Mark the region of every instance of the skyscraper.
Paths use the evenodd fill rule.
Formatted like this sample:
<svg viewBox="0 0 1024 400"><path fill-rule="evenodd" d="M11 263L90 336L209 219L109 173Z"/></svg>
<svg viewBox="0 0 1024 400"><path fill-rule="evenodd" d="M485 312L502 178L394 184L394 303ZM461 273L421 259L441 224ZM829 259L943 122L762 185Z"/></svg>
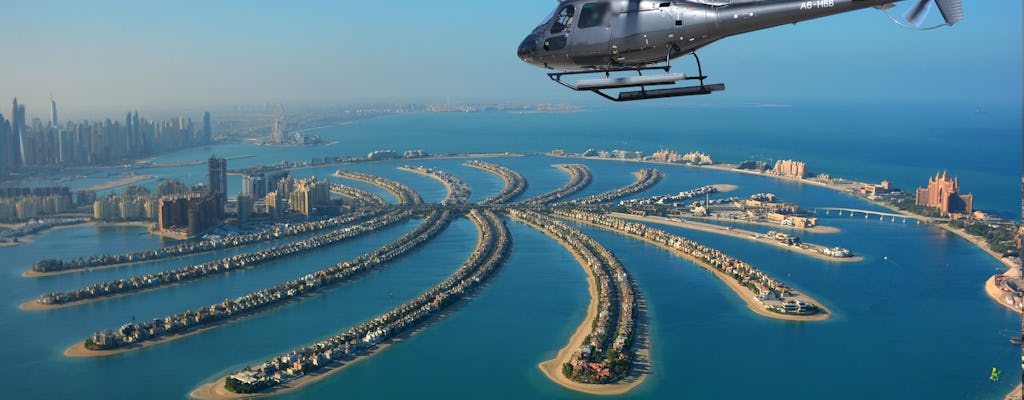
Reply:
<svg viewBox="0 0 1024 400"><path fill-rule="evenodd" d="M8 159L11 164L11 170L21 169L24 152L23 139L24 141L25 122L24 117L25 113L25 109L23 105L19 105L16 98L13 101L11 126L10 133L11 142L9 145Z"/></svg>
<svg viewBox="0 0 1024 400"><path fill-rule="evenodd" d="M10 164L10 152L8 148L10 141L10 125L8 121L4 119L3 115L0 113L0 154L3 158L0 161L0 173L6 173L11 169Z"/></svg>
<svg viewBox="0 0 1024 400"><path fill-rule="evenodd" d="M219 218L223 218L227 195L227 164L225 159L211 156L208 163L209 187L210 193L217 197L218 202L217 206Z"/></svg>
<svg viewBox="0 0 1024 400"><path fill-rule="evenodd" d="M268 190L266 176L264 173L245 173L242 177L242 185L241 194L251 197L255 199L260 199L265 197Z"/></svg>
<svg viewBox="0 0 1024 400"><path fill-rule="evenodd" d="M58 127L59 125L58 121L57 106L55 100L54 100L51 95L51 123L54 128Z"/></svg>
<svg viewBox="0 0 1024 400"><path fill-rule="evenodd" d="M270 142L274 144L281 144L285 142L285 120L283 108L279 104L275 106L275 116L272 128Z"/></svg>
<svg viewBox="0 0 1024 400"><path fill-rule="evenodd" d="M208 144L212 143L212 133L210 113L205 111L203 118L203 127L201 143Z"/></svg>

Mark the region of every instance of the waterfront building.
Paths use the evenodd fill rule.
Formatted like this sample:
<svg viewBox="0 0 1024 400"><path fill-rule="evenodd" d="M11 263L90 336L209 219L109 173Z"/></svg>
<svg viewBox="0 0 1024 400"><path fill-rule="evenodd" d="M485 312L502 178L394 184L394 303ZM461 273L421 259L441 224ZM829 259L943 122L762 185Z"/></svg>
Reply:
<svg viewBox="0 0 1024 400"><path fill-rule="evenodd" d="M257 173L244 173L242 177L242 183L241 194L254 198L262 198L266 196L268 191L266 174L259 172Z"/></svg>
<svg viewBox="0 0 1024 400"><path fill-rule="evenodd" d="M193 193L184 195L164 197L159 200L157 216L158 222L158 229L164 231L184 231L190 236L194 236L220 224L222 220L218 211L219 202L217 197L211 193Z"/></svg>
<svg viewBox="0 0 1024 400"><path fill-rule="evenodd" d="M249 218L254 212L254 207L255 203L253 197L245 194L241 194L237 197L238 207L238 222L247 222Z"/></svg>
<svg viewBox="0 0 1024 400"><path fill-rule="evenodd" d="M283 214L285 208L283 203L284 197L277 191L268 193L265 197L265 201L267 212L272 218L276 220L282 218Z"/></svg>
<svg viewBox="0 0 1024 400"><path fill-rule="evenodd" d="M179 180L179 179L175 178L174 179L166 180L159 185L157 189L157 196L162 197L177 195L182 195L188 193L188 187Z"/></svg>
<svg viewBox="0 0 1024 400"><path fill-rule="evenodd" d="M224 208L226 204L227 196L227 163L225 158L218 158L212 155L208 162L208 167L209 191L217 200L218 218L223 219L224 215Z"/></svg>
<svg viewBox="0 0 1024 400"><path fill-rule="evenodd" d="M772 174L781 176L799 178L805 178L807 175L806 163L792 160L778 160L772 170Z"/></svg>
<svg viewBox="0 0 1024 400"><path fill-rule="evenodd" d="M326 179L319 182L315 176L308 179L296 181L295 188L288 196L290 209L305 216L316 215L316 207L329 204L330 198L330 184Z"/></svg>
<svg viewBox="0 0 1024 400"><path fill-rule="evenodd" d="M159 200L158 223L158 229L166 231L187 226L188 221L187 217L188 211L188 198L184 196L173 196L169 197L163 197Z"/></svg>
<svg viewBox="0 0 1024 400"><path fill-rule="evenodd" d="M962 214L970 214L973 210L973 194L961 195L959 185L958 178L951 178L946 171L940 174L936 173L935 177L929 179L928 187L918 188L916 192L916 205L920 207L929 207L938 209L943 214L955 213Z"/></svg>
<svg viewBox="0 0 1024 400"><path fill-rule="evenodd" d="M187 232L189 236L196 236L218 225L222 222L223 208L221 200L218 196L205 195L201 195L189 201L188 220Z"/></svg>

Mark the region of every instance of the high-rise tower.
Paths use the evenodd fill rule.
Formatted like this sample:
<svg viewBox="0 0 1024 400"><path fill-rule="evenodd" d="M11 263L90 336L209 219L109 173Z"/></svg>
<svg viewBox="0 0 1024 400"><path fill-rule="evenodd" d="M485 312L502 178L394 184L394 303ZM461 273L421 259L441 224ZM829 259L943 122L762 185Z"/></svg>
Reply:
<svg viewBox="0 0 1024 400"><path fill-rule="evenodd" d="M13 170L19 169L23 164L25 152L25 145L24 147L26 125L25 122L25 109L24 105L19 105L16 98L13 101L11 127L11 142L9 146L10 151L8 155Z"/></svg>
<svg viewBox="0 0 1024 400"><path fill-rule="evenodd" d="M205 144L209 144L212 143L212 135L211 118L209 112L205 112L203 118L203 129L202 134L203 136L201 142Z"/></svg>
<svg viewBox="0 0 1024 400"><path fill-rule="evenodd" d="M227 164L225 158L218 158L212 155L208 163L209 186L209 190L211 194L217 197L218 204L217 204L219 216L223 218L224 212L224 208L227 198Z"/></svg>
<svg viewBox="0 0 1024 400"><path fill-rule="evenodd" d="M58 120L57 105L51 94L51 123L54 128L58 128L59 124Z"/></svg>

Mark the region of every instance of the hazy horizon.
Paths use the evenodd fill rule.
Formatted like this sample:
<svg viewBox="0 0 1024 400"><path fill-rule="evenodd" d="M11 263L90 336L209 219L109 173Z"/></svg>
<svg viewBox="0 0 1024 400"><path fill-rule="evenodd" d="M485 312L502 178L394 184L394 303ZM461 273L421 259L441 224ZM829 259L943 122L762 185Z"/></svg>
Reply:
<svg viewBox="0 0 1024 400"><path fill-rule="evenodd" d="M522 2L506 9L495 8L495 3L463 0L428 4L406 1L388 3L306 2L299 5L260 1L183 2L150 4L115 1L95 3L14 0L5 5L8 20L0 28L0 51L7 56L0 66L0 114L8 116L12 97L27 105L29 117L48 115L51 93L64 115L120 114L129 110L199 110L268 103L334 105L362 103L442 103L449 97L457 103L502 102L605 104L594 96L571 92L549 82L543 70L520 63L514 51L521 38L555 6L551 1ZM928 32L909 31L893 25L880 11L867 10L725 39L699 52L710 79L727 84L728 91L703 98L661 101L650 104L707 104L788 103L815 101L953 102L979 105L1019 105L1021 101L1021 3L966 2L964 23ZM934 9L927 24L942 21ZM691 67L687 59L676 62Z"/></svg>

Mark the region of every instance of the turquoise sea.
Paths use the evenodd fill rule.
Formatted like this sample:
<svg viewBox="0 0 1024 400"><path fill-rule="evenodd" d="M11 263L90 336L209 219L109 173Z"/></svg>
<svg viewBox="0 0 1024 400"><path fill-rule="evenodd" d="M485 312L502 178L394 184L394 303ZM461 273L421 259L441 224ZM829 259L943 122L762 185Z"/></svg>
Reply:
<svg viewBox="0 0 1024 400"><path fill-rule="evenodd" d="M764 399L1001 399L1016 383L1020 354L1007 340L1021 326L1019 317L986 297L982 283L1002 265L967 241L928 226L829 216L821 223L842 229L838 234L799 234L807 242L848 247L866 258L862 263L832 264L752 242L677 228L662 228L704 242L746 260L824 302L836 315L825 322L801 323L771 320L753 314L724 284L699 267L652 246L600 230L582 227L616 253L635 276L650 308L653 376L625 398ZM319 296L181 340L103 359L65 359L63 350L94 331L215 302L302 275L368 251L411 230L419 221L409 221L331 248L191 284L49 313L19 311L18 305L46 291L71 289L96 282L222 257L225 252L116 269L33 279L19 277L39 257L63 258L160 246L163 242L138 228L75 228L48 233L18 247L0 248L0 336L6 345L0 375L7 399L186 398L193 388L245 366L333 334L391 307L444 279L471 253L477 232L467 220L459 220L428 245L384 268ZM578 152L590 148L656 151L661 145L683 151L701 149L720 161L733 162L751 158L794 158L807 161L813 170L865 181L889 179L906 189L921 185L940 168L960 177L962 189L976 193L976 207L1020 219L1020 110L915 107L793 105L789 107L697 107L594 110L569 114L426 114L385 117L312 132L338 144L311 148L263 148L245 144L218 145L159 156L157 162L254 155L228 163L231 168L279 161L362 154L378 148L420 148L430 152L500 151L543 152L557 148ZM509 222L514 242L513 255L485 287L456 311L413 338L286 398L590 398L551 383L536 366L560 350L584 316L588 298L584 272L564 248L522 224ZM643 195L677 192L711 184L737 184L736 197L767 191L806 207L871 207L867 203L823 188L734 173L662 165L666 178ZM528 197L563 185L568 176L550 166L564 160L535 156L489 160L519 170L529 181ZM579 196L601 192L630 183L640 164L589 160L595 182ZM428 160L418 164L443 168L460 176L474 188L473 202L498 192L504 184L496 176L460 165L464 160ZM405 181L432 203L444 198L444 188L433 180L394 169L399 162L350 167ZM159 177L178 177L189 183L205 180L204 166L146 170ZM327 176L337 167L296 170L295 176ZM106 173L71 183L83 187L107 180ZM987 380L992 367L1005 371L1000 382ZM231 177L230 191L238 191L238 177Z"/></svg>

